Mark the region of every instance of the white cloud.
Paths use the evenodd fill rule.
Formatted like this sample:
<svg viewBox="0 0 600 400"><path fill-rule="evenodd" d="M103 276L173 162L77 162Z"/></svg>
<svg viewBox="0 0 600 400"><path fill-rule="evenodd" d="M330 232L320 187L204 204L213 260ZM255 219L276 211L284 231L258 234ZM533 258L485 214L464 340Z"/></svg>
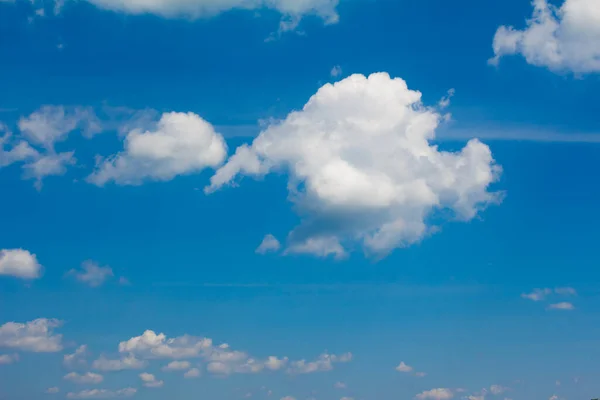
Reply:
<svg viewBox="0 0 600 400"><path fill-rule="evenodd" d="M279 241L271 234L267 234L259 246L256 250L256 253L261 254L265 254L271 252L276 252L280 249L281 245Z"/></svg>
<svg viewBox="0 0 600 400"><path fill-rule="evenodd" d="M88 372L84 374L80 374L72 372L64 376L64 379L78 384L97 384L101 383L104 379L102 375L96 374L97 373Z"/></svg>
<svg viewBox="0 0 600 400"><path fill-rule="evenodd" d="M335 66L334 66L330 72L331 77L336 78L340 77L341 76L343 71L342 70L341 66L337 65Z"/></svg>
<svg viewBox="0 0 600 400"><path fill-rule="evenodd" d="M76 161L73 151L59 153L49 152L42 154L23 165L23 177L26 179L31 179L35 180L34 186L39 190L41 190L43 181L44 178L50 176L61 176L65 174L68 166L76 165Z"/></svg>
<svg viewBox="0 0 600 400"><path fill-rule="evenodd" d="M523 298L531 300L536 302L544 300L546 296L551 294L552 290L548 288L544 288L546 289L534 289L533 292L529 293L525 293L521 295Z"/></svg>
<svg viewBox="0 0 600 400"><path fill-rule="evenodd" d="M57 387L51 387L46 390L47 395L48 394L54 394L59 393L60 389Z"/></svg>
<svg viewBox="0 0 600 400"><path fill-rule="evenodd" d="M500 194L487 192L489 185L498 179L501 169L495 163L489 148L474 138L460 152L445 152L429 142L435 138L435 131L443 117L434 110L422 105L420 92L409 90L403 79L393 79L385 72L368 76L353 75L337 83L324 85L301 110L290 113L285 120L273 124L260 133L250 146L242 145L215 174L205 191L209 193L231 183L240 175L259 177L274 172L288 172L290 197L302 217L302 224L290 234L288 252L308 252L323 256L332 255L343 257L346 245L351 245L358 241L369 254L382 256L396 248L408 246L419 241L434 230L427 222L428 217L439 211L450 211L456 218L467 221L475 217L482 208L501 199Z"/></svg>
<svg viewBox="0 0 600 400"><path fill-rule="evenodd" d="M103 389L99 389L85 390L78 392L71 392L67 393L67 399L103 399L120 398L124 398L131 397L137 393L137 389L133 388L127 388L114 391Z"/></svg>
<svg viewBox="0 0 600 400"><path fill-rule="evenodd" d="M103 356L93 362L92 367L97 370L104 371L114 371L131 370L140 369L144 368L147 364L145 361L137 359L134 355L127 355L119 359L108 359Z"/></svg>
<svg viewBox="0 0 600 400"><path fill-rule="evenodd" d="M86 0L102 8L134 14L141 14L150 13L169 18L174 17L199 18L211 16L234 9L257 10L263 8L274 9L284 16L281 22L280 30L284 31L292 29L296 26L301 18L308 15L314 15L319 17L329 24L337 22L339 18L336 9L339 0Z"/></svg>
<svg viewBox="0 0 600 400"><path fill-rule="evenodd" d="M565 0L559 9L545 0L533 0L534 11L532 18L527 21L527 28L520 30L502 25L497 31L494 38L493 46L495 57L489 61L493 64L497 64L502 56L521 54L529 64L545 67L557 72L570 71L574 73L589 73L600 72L600 3L596 0Z"/></svg>
<svg viewBox="0 0 600 400"><path fill-rule="evenodd" d="M404 363L406 362L401 362L396 368L397 371L405 373L408 373L413 371L413 367L412 367L408 365Z"/></svg>
<svg viewBox="0 0 600 400"><path fill-rule="evenodd" d="M255 359L245 352L232 350L228 344L214 345L212 339L187 335L173 338L169 338L163 333L158 334L148 329L140 336L134 337L119 344L119 352L143 359L173 359L177 361L169 363L163 370L187 369L192 365L184 360L200 358L205 362L207 371L212 374L226 375L235 374L255 374L266 370L277 371L286 369L288 373L307 373L325 371L332 369L334 363L343 363L351 361L352 357L351 352L339 355L322 354L317 360L308 362L304 360L290 362L287 357L270 356L265 359ZM100 366L96 362L95 367Z"/></svg>
<svg viewBox="0 0 600 400"><path fill-rule="evenodd" d="M550 400L557 400L560 398L556 395L552 395L549 399Z"/></svg>
<svg viewBox="0 0 600 400"><path fill-rule="evenodd" d="M164 371L173 371L184 370L189 369L191 365L190 362L186 361L174 361L172 362L171 362L166 366L161 369Z"/></svg>
<svg viewBox="0 0 600 400"><path fill-rule="evenodd" d="M26 250L20 249L6 249L4 250L0 250L0 276L2 275L25 279L38 279L41 275L42 267L39 263L35 254L33 254Z"/></svg>
<svg viewBox="0 0 600 400"><path fill-rule="evenodd" d="M568 296L575 296L577 295L577 291L574 288L570 287L561 287L559 288L555 288L555 290L554 290L556 294Z"/></svg>
<svg viewBox="0 0 600 400"><path fill-rule="evenodd" d="M201 373L199 369L197 368L192 368L184 374L184 378L189 379L200 377Z"/></svg>
<svg viewBox="0 0 600 400"><path fill-rule="evenodd" d="M354 398L350 397L343 397L339 400L354 400Z"/></svg>
<svg viewBox="0 0 600 400"><path fill-rule="evenodd" d="M452 390L445 388L435 388L437 389L432 389L428 391L423 391L415 397L420 400L424 400L428 399L433 400L445 400L452 399L454 396Z"/></svg>
<svg viewBox="0 0 600 400"><path fill-rule="evenodd" d="M352 354L348 353L340 355L332 355L325 353L320 355L318 359L314 361L308 362L305 360L295 361L291 362L288 372L292 374L306 374L318 372L332 371L334 363L345 363L352 360Z"/></svg>
<svg viewBox="0 0 600 400"><path fill-rule="evenodd" d="M208 167L217 167L225 160L227 153L227 146L222 136L216 132L210 124L194 113L164 113L154 131L144 131L140 129L133 129L126 136L122 152L100 162L95 172L86 179L90 182L101 187L112 180L119 185L138 185L147 180L167 181L181 175L199 172Z"/></svg>
<svg viewBox="0 0 600 400"><path fill-rule="evenodd" d="M416 372L415 375L416 377L421 378L426 376L427 374L424 372Z"/></svg>
<svg viewBox="0 0 600 400"><path fill-rule="evenodd" d="M19 359L19 358L18 354L9 355L5 354L4 355L0 355L0 365L6 365L16 363Z"/></svg>
<svg viewBox="0 0 600 400"><path fill-rule="evenodd" d="M573 304L569 302L559 302L561 303L552 304L548 306L549 309L554 310L574 310L575 308Z"/></svg>
<svg viewBox="0 0 600 400"><path fill-rule="evenodd" d="M62 351L62 335L53 333L54 328L62 327L62 321L54 319L38 319L25 323L8 322L0 327L0 347L4 347L18 349L23 351L44 353L57 352Z"/></svg>
<svg viewBox="0 0 600 400"><path fill-rule="evenodd" d="M119 344L119 352L124 353L130 353L147 358L164 358L181 359L198 357L203 353L210 352L212 348L212 339L200 338L186 335L178 338L168 339L164 333L157 334L153 331L147 329L141 336L135 337Z"/></svg>
<svg viewBox="0 0 600 400"><path fill-rule="evenodd" d="M153 374L147 373L142 373L140 374L139 375L140 379L144 382L144 386L145 386L149 388L159 388L163 386L164 382L161 380L157 380L155 376Z"/></svg>
<svg viewBox="0 0 600 400"><path fill-rule="evenodd" d="M18 126L22 134L30 143L42 146L48 150L53 150L55 143L65 140L69 134L77 129L81 129L84 135L89 137L102 131L101 123L91 108L77 107L51 106L44 106L27 117L23 117L18 121Z"/></svg>
<svg viewBox="0 0 600 400"><path fill-rule="evenodd" d="M63 355L63 364L68 368L74 368L78 366L85 366L87 363L85 359L87 352L87 345L81 345L76 349L74 353L70 354Z"/></svg>
<svg viewBox="0 0 600 400"><path fill-rule="evenodd" d="M280 399L282 400L297 400L294 397L290 396L286 396L282 398Z"/></svg>
<svg viewBox="0 0 600 400"><path fill-rule="evenodd" d="M345 383L341 382L336 382L334 385L335 388L338 389L346 389L347 387L347 385Z"/></svg>
<svg viewBox="0 0 600 400"><path fill-rule="evenodd" d="M84 261L81 266L81 270L77 270L73 269L68 272L68 275L73 275L78 281L87 285L91 287L98 287L102 285L105 281L115 276L111 268L107 266L103 267L99 266L96 262L92 261Z"/></svg>
<svg viewBox="0 0 600 400"><path fill-rule="evenodd" d="M503 393L509 389L500 385L491 385L490 390L490 392L494 395L498 395Z"/></svg>
<svg viewBox="0 0 600 400"><path fill-rule="evenodd" d="M0 168L8 166L14 163L34 158L38 155L38 152L30 146L27 142L20 140L13 140L10 132L0 136ZM0 132L6 129L0 122Z"/></svg>

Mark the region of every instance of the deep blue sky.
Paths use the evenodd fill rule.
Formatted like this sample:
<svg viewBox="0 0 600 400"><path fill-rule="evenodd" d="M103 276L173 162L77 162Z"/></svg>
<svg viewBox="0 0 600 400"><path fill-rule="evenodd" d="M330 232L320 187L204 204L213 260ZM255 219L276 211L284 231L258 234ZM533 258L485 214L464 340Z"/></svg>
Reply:
<svg viewBox="0 0 600 400"><path fill-rule="evenodd" d="M166 382L162 389L143 388L135 370L106 374L100 387L114 390L128 386L140 389L134 398L153 400L163 398L228 400L266 397L263 385L273 391L272 398L306 399L335 400L345 396L365 400L409 399L431 388L466 388L456 399L496 384L511 388L507 393L487 399L544 400L556 393L561 399L584 399L599 395L600 317L598 236L600 223L598 175L600 116L598 73L579 77L527 64L522 57L504 58L498 68L488 65L494 33L500 24L522 26L531 13L530 1L342 0L338 8L340 23L328 26L314 16L304 19L299 28L305 34L287 33L273 42L264 41L277 27L280 16L275 10L237 11L194 21L102 11L86 3L68 4L59 16L29 20L26 6L0 3L0 120L16 131L17 120L44 105L90 106L100 111L107 106L191 112L222 128L231 151L252 137L234 137L229 132L255 133L258 119L281 118L304 105L322 84L334 81L329 71L338 64L345 75L383 71L406 80L411 89L422 91L425 104L435 104L451 87L457 91L449 108L454 120L440 139L442 149L456 150L465 145L462 139L448 140L452 133L484 138L504 174L492 188L506 192L505 200L468 223L444 223L440 232L376 262L355 251L347 260L254 253L266 232L283 239L299 219L287 199L285 175L269 175L263 180L244 179L241 187L207 196L202 192L213 171L133 187L109 185L102 189L84 182L94 164L94 154L113 154L121 148L120 137L109 131L88 140L75 135L56 146L59 151L75 149L79 163L63 176L47 178L41 191L35 190L16 164L0 169L0 249L24 248L35 254L44 268L43 278L31 282L0 276L0 324L46 318L63 319L64 352L43 354L0 348L0 354L20 353L20 362L0 366L0 399L46 399L85 389L63 380L62 356L87 343L94 359L101 354L116 356L118 343L151 329L174 337L186 334L209 337L260 358L276 354L310 361L326 350L333 354L353 352L353 362L336 364L333 371L297 376L282 373L232 376L219 380L204 372L200 380L187 380L159 371L166 362L152 362L147 370ZM130 287L109 283L97 288L87 287L64 274L87 260L95 260L131 282ZM574 287L578 293L573 311L546 310L546 303L526 300L520 294L547 287ZM422 379L394 370L401 360L428 374ZM54 385L62 390L54 396L43 392ZM348 389L333 389L336 381L346 382ZM582 140L569 143L569 135L584 135Z"/></svg>

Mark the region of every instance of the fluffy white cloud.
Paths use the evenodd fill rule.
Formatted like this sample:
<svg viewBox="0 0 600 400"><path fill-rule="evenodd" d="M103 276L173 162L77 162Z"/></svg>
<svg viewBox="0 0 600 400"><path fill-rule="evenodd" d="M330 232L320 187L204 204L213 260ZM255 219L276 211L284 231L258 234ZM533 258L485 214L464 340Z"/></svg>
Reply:
<svg viewBox="0 0 600 400"><path fill-rule="evenodd" d="M192 368L184 374L184 378L189 379L200 377L201 373L199 369L197 368Z"/></svg>
<svg viewBox="0 0 600 400"><path fill-rule="evenodd" d="M26 250L20 249L6 249L4 250L0 250L0 275L11 276L24 279L35 279L41 276L42 267L39 263L35 254L33 254Z"/></svg>
<svg viewBox="0 0 600 400"><path fill-rule="evenodd" d="M412 367L408 365L404 362L401 362L396 368L397 371L399 372L408 373L413 371L413 367Z"/></svg>
<svg viewBox="0 0 600 400"><path fill-rule="evenodd" d="M45 353L56 352L62 351L62 335L53 333L54 329L62 325L62 321L54 319L37 319L26 323L7 322L0 327L0 347L14 348L24 351Z"/></svg>
<svg viewBox="0 0 600 400"><path fill-rule="evenodd" d="M259 246L256 250L256 253L261 254L265 254L271 252L276 252L280 249L281 245L279 241L271 234L267 234Z"/></svg>
<svg viewBox="0 0 600 400"><path fill-rule="evenodd" d="M93 362L92 367L97 370L104 371L114 371L131 370L140 369L144 368L147 364L147 362L138 359L132 355L127 355L123 357L118 359L108 359L103 356Z"/></svg>
<svg viewBox="0 0 600 400"><path fill-rule="evenodd" d="M138 185L147 180L168 181L178 176L201 171L208 167L217 167L226 159L227 147L222 136L216 132L210 124L194 113L173 113L163 114L154 131L147 131L134 129L127 134L122 152L100 162L95 172L86 179L90 182L100 187L112 181L120 185Z"/></svg>
<svg viewBox="0 0 600 400"><path fill-rule="evenodd" d="M18 361L20 359L19 358L18 354L9 355L5 354L4 355L0 355L0 365L5 365L12 364Z"/></svg>
<svg viewBox="0 0 600 400"><path fill-rule="evenodd" d="M104 380L103 376L95 373L89 372L84 374L80 374L72 372L64 376L64 379L78 384L99 384Z"/></svg>
<svg viewBox="0 0 600 400"><path fill-rule="evenodd" d="M498 179L502 168L496 165L489 148L477 140L472 140L459 152L442 151L429 142L435 138L435 131L443 117L432 108L425 107L421 102L421 93L408 89L406 82L398 78L392 79L387 73L377 73L369 76L353 75L337 83L324 85L301 110L290 113L285 120L272 124L249 145L242 145L215 174L205 191L209 193L231 183L240 175L259 177L272 172L288 172L290 197L303 219L302 224L290 234L288 252L304 252L341 257L345 252L344 246L359 241L368 253L381 256L396 248L407 246L420 240L432 231L427 218L438 211L451 212L457 219L470 220L489 204L501 200L499 195L488 191L489 185Z"/></svg>
<svg viewBox="0 0 600 400"><path fill-rule="evenodd" d="M81 345L76 349L74 353L70 354L63 355L63 364L68 368L74 368L78 366L85 366L87 363L85 359L87 352L87 345Z"/></svg>
<svg viewBox="0 0 600 400"><path fill-rule="evenodd" d="M549 309L554 310L574 310L575 308L573 304L569 302L559 302L561 303L552 304L548 306Z"/></svg>
<svg viewBox="0 0 600 400"><path fill-rule="evenodd" d="M103 389L99 389L85 390L78 392L71 392L67 393L67 399L101 399L120 398L124 398L131 397L137 393L137 389L133 388L127 388L114 391Z"/></svg>
<svg viewBox="0 0 600 400"><path fill-rule="evenodd" d="M576 73L587 73L600 72L600 3L596 0L565 0L559 9L545 0L533 0L534 11L532 18L527 21L527 28L520 30L502 25L495 34L493 45L495 57L489 61L494 64L498 63L500 58L507 55L522 54L529 64L546 67L556 72L569 71Z"/></svg>
<svg viewBox="0 0 600 400"><path fill-rule="evenodd" d="M157 334L153 331L147 330L141 336L135 337L119 344L119 352L124 353L130 353L147 358L164 358L181 359L198 357L202 354L210 353L212 349L212 340L207 338L200 338L186 335L178 338L168 339L164 333Z"/></svg>
<svg viewBox="0 0 600 400"><path fill-rule="evenodd" d="M102 131L101 123L91 108L55 106L44 106L27 117L23 117L18 121L18 126L22 134L30 143L42 146L49 150L53 150L55 143L65 140L70 132L80 129L84 135L89 137Z"/></svg>
<svg viewBox="0 0 600 400"><path fill-rule="evenodd" d="M266 370L277 371L286 369L288 373L309 373L332 370L334 363L343 363L351 361L352 357L351 353L339 355L322 354L317 360L308 362L304 360L290 362L287 357L279 357L271 356L264 359L255 359L245 352L232 350L228 344L214 345L212 339L187 335L173 338L169 338L163 333L158 334L148 329L140 336L132 338L119 344L119 352L143 359L172 359L177 360L168 364L163 370L167 371L188 369L192 364L183 360L199 358L205 362L207 371L212 374L224 375L237 374L255 374ZM188 373L189 377L195 377L196 372L191 369ZM94 367L100 366L96 362Z"/></svg>
<svg viewBox="0 0 600 400"><path fill-rule="evenodd" d="M155 376L153 374L147 373L142 373L140 374L139 375L140 379L144 382L144 386L145 386L149 388L158 388L163 386L164 382L161 380L157 380Z"/></svg>
<svg viewBox="0 0 600 400"><path fill-rule="evenodd" d="M171 362L166 366L161 369L164 371L173 371L184 370L189 369L191 365L190 362L186 361L174 361L172 362Z"/></svg>
<svg viewBox="0 0 600 400"><path fill-rule="evenodd" d="M428 391L423 391L415 397L420 400L445 400L452 399L454 396L452 390L445 388L435 388L437 389L432 389Z"/></svg>
<svg viewBox="0 0 600 400"><path fill-rule="evenodd" d="M107 266L103 267L99 266L96 262L90 261L84 261L81 266L81 270L77 270L73 269L68 272L68 275L73 275L78 281L87 285L91 287L98 287L102 285L105 281L115 276L111 268Z"/></svg>

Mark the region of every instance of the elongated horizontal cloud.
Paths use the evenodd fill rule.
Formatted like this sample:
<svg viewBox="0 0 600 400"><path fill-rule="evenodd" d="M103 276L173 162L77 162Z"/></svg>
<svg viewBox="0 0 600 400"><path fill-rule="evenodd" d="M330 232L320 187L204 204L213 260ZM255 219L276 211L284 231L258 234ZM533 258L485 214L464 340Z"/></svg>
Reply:
<svg viewBox="0 0 600 400"><path fill-rule="evenodd" d="M454 397L452 390L445 388L438 388L425 391L423 391L415 397L419 400L448 400Z"/></svg>
<svg viewBox="0 0 600 400"><path fill-rule="evenodd" d="M123 151L101 162L94 173L86 179L90 182L100 187L112 181L119 185L138 185L148 180L161 181L167 181L179 176L201 171L209 167L218 167L226 158L227 148L223 137L215 131L211 125L194 113L173 113L163 114L154 131L132 130L126 136Z"/></svg>
<svg viewBox="0 0 600 400"><path fill-rule="evenodd" d="M68 275L74 276L76 280L91 287L98 287L105 283L109 279L113 278L114 274L111 268L107 266L103 267L93 261L88 260L82 263L80 270L73 269L68 272Z"/></svg>
<svg viewBox="0 0 600 400"><path fill-rule="evenodd" d="M241 374L254 374L266 371L285 371L291 374L305 374L332 370L335 363L346 363L352 361L352 353L347 353L339 355L324 353L313 361L300 360L291 362L287 357L270 356L265 359L252 358L248 353L231 349L228 344L214 345L212 339L187 335L173 338L169 338L164 334L158 334L148 329L141 335L119 343L119 352L140 360L159 359L174 359L167 366L163 367L163 371L185 370L191 367L191 363L184 360L193 359L201 359L206 365L208 373L220 375ZM190 369L185 377L199 377L200 370ZM107 363L106 361L94 363L95 368Z"/></svg>
<svg viewBox="0 0 600 400"><path fill-rule="evenodd" d="M527 28L519 30L509 26L501 26L496 32L493 43L495 57L489 61L493 64L497 64L502 56L521 54L529 64L548 68L557 72L569 71L575 73L589 73L600 72L600 3L596 0L565 0L561 7L557 8L544 0L533 0L534 11L532 18L527 21Z"/></svg>
<svg viewBox="0 0 600 400"><path fill-rule="evenodd" d="M69 392L66 397L69 399L103 399L122 398L126 398L131 397L137 393L137 389L133 388L126 388L114 391L104 389L99 389L85 390L78 392Z"/></svg>
<svg viewBox="0 0 600 400"><path fill-rule="evenodd" d="M113 371L134 370L138 370L146 367L147 363L146 361L137 359L134 355L126 355L122 357L117 359L109 359L104 356L102 356L93 362L92 367L97 370L104 371Z"/></svg>
<svg viewBox="0 0 600 400"><path fill-rule="evenodd" d="M103 376L95 373L89 372L84 374L80 374L72 372L64 376L64 379L78 384L99 384L104 380Z"/></svg>
<svg viewBox="0 0 600 400"><path fill-rule="evenodd" d="M249 145L242 145L215 174L205 192L210 193L232 183L240 176L260 177L273 172L286 172L289 178L289 196L302 218L302 224L289 235L287 252L343 257L347 246L359 242L368 254L382 256L397 248L411 245L433 231L427 220L434 214L451 214L454 219L469 220L475 217L481 209L501 199L499 195L488 191L488 186L498 179L502 169L495 163L489 147L474 138L460 152L447 152L430 143L443 116L421 104L421 93L408 89L406 82L398 78L393 79L386 73L377 73L369 76L353 75L337 83L324 85L300 111L291 112L286 119L268 127Z"/></svg>
<svg viewBox="0 0 600 400"><path fill-rule="evenodd" d="M198 18L212 16L233 9L257 10L263 8L273 9L290 18L297 19L307 15L314 15L320 17L327 23L334 23L338 21L338 16L336 9L339 0L86 0L102 8L134 14L150 13L166 17L177 17Z"/></svg>
<svg viewBox="0 0 600 400"><path fill-rule="evenodd" d="M62 335L58 334L54 334L54 329L62 326L62 322L55 319L39 319L24 323L8 322L0 327L0 347L6 347L31 352L45 353L58 352L62 350Z"/></svg>
<svg viewBox="0 0 600 400"><path fill-rule="evenodd" d="M42 268L35 255L26 250L20 249L6 249L4 250L0 250L0 275L10 276L23 279L36 279L40 277Z"/></svg>

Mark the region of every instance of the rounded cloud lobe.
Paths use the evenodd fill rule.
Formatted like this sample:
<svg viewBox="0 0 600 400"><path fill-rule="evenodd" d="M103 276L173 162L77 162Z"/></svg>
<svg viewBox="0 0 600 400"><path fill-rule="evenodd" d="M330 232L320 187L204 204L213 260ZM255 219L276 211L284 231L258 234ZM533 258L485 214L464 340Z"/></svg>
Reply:
<svg viewBox="0 0 600 400"><path fill-rule="evenodd" d="M407 246L419 241L433 230L427 221L433 214L450 214L453 219L470 220L488 205L500 200L500 195L487 190L499 177L501 169L495 162L489 147L474 138L459 152L442 151L431 142L435 137L435 131L443 117L435 109L425 107L421 102L421 93L408 89L406 82L398 78L392 79L387 73L377 73L369 76L354 75L334 84L324 85L301 110L290 113L286 119L267 128L249 145L242 145L215 174L205 191L211 192L234 182L236 177L245 175L260 177L273 172L288 173L289 198L302 218L302 224L290 233L288 251L342 257L346 254L346 246L359 242L368 254L382 256L397 248Z"/></svg>
<svg viewBox="0 0 600 400"><path fill-rule="evenodd" d="M532 18L527 21L527 28L519 30L512 27L502 26L497 30L493 44L495 56L489 61L493 64L497 64L502 56L509 55L522 54L529 64L546 67L554 71L570 71L576 73L585 73L600 72L600 3L596 0L565 0L560 8L553 6L546 0L535 0L533 4L534 10Z"/></svg>
<svg viewBox="0 0 600 400"><path fill-rule="evenodd" d="M224 161L227 153L227 146L222 136L214 131L212 126L194 113L177 113L173 112L163 114L154 131L144 131L137 129L130 131L125 138L124 151L100 162L95 172L86 179L90 182L100 186L112 181L119 185L138 185L148 180L163 181L170 180L177 176L201 171L208 167L217 167Z"/></svg>

